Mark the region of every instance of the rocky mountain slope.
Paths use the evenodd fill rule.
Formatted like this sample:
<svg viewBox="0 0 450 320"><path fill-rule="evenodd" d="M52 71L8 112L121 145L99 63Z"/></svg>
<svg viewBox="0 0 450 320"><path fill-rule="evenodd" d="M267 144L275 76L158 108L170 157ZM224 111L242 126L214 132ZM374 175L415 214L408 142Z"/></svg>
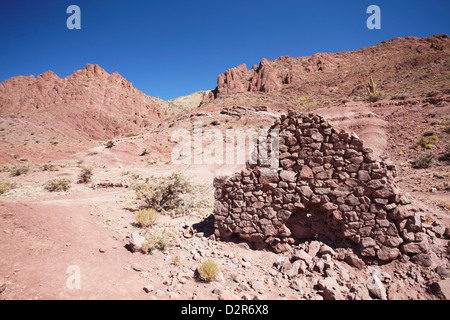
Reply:
<svg viewBox="0 0 450 320"><path fill-rule="evenodd" d="M450 165L450 80L449 39L445 34L431 37L392 39L371 47L350 52L319 53L310 57L266 59L249 70L242 65L219 75L217 88L208 92L167 102L144 95L116 73L110 75L98 66L89 65L62 80L50 71L36 77L16 77L0 84L0 178L3 188L0 198L0 239L4 258L0 263L0 298L13 299L79 298L195 299L449 299L450 268L448 258L450 215L449 179ZM277 254L268 250L252 250L247 242L219 241L214 235L214 219L202 219L194 209L181 216L163 215L153 227L145 230L146 235L162 236L169 248L150 254L128 251L134 233L143 231L136 226L135 217L142 205L132 187L181 170L193 184L203 184L201 200L214 201L213 178L236 172L246 165L211 163L174 165L171 155L177 141L171 139L172 133L182 128L188 137L194 130L194 124L201 123L203 132L219 130L224 136L228 129L257 130L268 128L291 111L312 111L322 117L338 130L343 129L356 134L377 157L393 160L397 170L396 184L415 199L410 212L420 211L425 214L414 220L422 237L429 239L429 247L436 247L425 266L416 263L406 254L391 262L369 265L350 249L335 247L320 237L288 247L289 252ZM221 277L210 283L201 282L196 275L197 268L208 259L212 259L219 265ZM67 288L68 266L81 267L82 283L80 291ZM52 192L44 187L55 178L71 179L72 183L67 191ZM86 168L93 168L89 183L77 183ZM377 94L370 95L366 90L370 76L375 82ZM105 138L113 141L112 147L103 146ZM225 157L236 151L225 149Z"/></svg>
<svg viewBox="0 0 450 320"><path fill-rule="evenodd" d="M449 58L450 48L450 40L446 33L425 38L408 37L391 39L370 47L357 50L334 53L318 53L311 56L293 58L285 56L272 60L262 59L259 66L255 65L249 70L245 64L229 69L225 73L218 76L217 87L205 97L203 104L219 99L225 100L231 95L247 93L265 93L265 100L288 103L299 108L310 108L349 101L360 101L366 99L366 83L372 75L380 94L378 98L397 99L449 93L448 81L450 62Z"/></svg>
<svg viewBox="0 0 450 320"><path fill-rule="evenodd" d="M173 99L167 100L160 99L159 97L149 97L159 104L164 107L166 116L169 116L182 114L190 111L200 106L206 93L209 94L209 91L198 91L191 94L185 96L181 96Z"/></svg>
<svg viewBox="0 0 450 320"><path fill-rule="evenodd" d="M5 81L0 84L0 114L2 118L2 128L16 124L20 124L19 128L12 128L7 140L14 143L21 143L22 133L27 134L48 131L42 137L71 141L91 139L99 140L142 129L163 116L163 111L160 105L132 86L133 85L118 73L109 74L98 65L87 64L84 69L75 71L72 75L62 79L50 70L37 76L18 76Z"/></svg>

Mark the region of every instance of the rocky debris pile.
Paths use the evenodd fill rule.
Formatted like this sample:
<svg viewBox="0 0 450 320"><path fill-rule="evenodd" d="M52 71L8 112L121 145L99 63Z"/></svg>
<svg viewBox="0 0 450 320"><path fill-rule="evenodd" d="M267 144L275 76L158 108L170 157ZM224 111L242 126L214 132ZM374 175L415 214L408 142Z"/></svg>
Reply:
<svg viewBox="0 0 450 320"><path fill-rule="evenodd" d="M310 291L306 298L311 298L315 293L319 294L326 300L346 300L395 299L415 298L409 288L417 286L425 287L431 284L443 283L442 278L437 272L431 272L425 268L409 262L396 264L387 268L374 265L367 265L349 249L341 248L334 249L320 241L315 240L305 242L294 248L293 253L289 256L283 256L274 262L273 268L289 279L289 287L296 290L306 293L308 286L303 285L308 281L317 291ZM382 268L390 270L385 272Z"/></svg>
<svg viewBox="0 0 450 320"><path fill-rule="evenodd" d="M140 253L133 255L140 260L129 265L130 271L139 273L142 278L142 290L152 299L242 299L246 300L265 299L350 300L393 299L430 299L430 288L436 288L436 292L445 291L449 270L448 266L438 266L434 264L432 268L423 267L408 261L404 262L396 261L380 266L376 265L367 265L348 248L333 248L321 240L306 241L292 247L292 252L279 254L264 250L260 251L251 250L246 242L237 243L216 241L193 228L181 223L176 229L170 245L166 250L147 255ZM206 283L198 280L196 272L201 263L212 258L219 265L220 271L213 282ZM136 230L128 239L136 252L140 252L139 248L145 240ZM185 230L192 231L186 234Z"/></svg>
<svg viewBox="0 0 450 320"><path fill-rule="evenodd" d="M436 238L442 238L448 233L446 226L436 221L430 226L412 198L397 188L393 180L396 175L395 167L391 161L378 159L373 154L355 134L335 129L323 118L317 115L290 111L288 115L282 115L270 129L279 131L278 168L270 174L263 171L269 166L258 159L256 164L247 164L246 168L230 177L217 177L214 182L216 200L214 204L216 236L224 240L236 235L259 246L268 244L277 252L290 250L290 245L319 235L325 237L332 247L355 248L355 256L367 260L386 262L399 258L412 261L421 265L430 266L433 259L430 248Z"/></svg>

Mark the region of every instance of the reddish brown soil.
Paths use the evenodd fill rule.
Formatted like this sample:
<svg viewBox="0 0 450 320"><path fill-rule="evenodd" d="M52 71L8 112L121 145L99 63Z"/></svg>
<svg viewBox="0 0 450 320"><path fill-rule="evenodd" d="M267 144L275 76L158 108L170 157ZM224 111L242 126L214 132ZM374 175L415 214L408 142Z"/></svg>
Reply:
<svg viewBox="0 0 450 320"><path fill-rule="evenodd" d="M448 149L450 117L448 38L442 35L425 39L412 38L392 40L354 53L324 54L301 58L281 58L270 62L281 78L285 77L284 71L291 70L292 79L272 90L228 92L185 114L163 118L163 111L118 74L109 75L97 66L89 66L64 80L49 72L41 76L12 78L0 85L0 160L5 166L0 174L0 181L16 182L18 187L0 196L0 286L2 299L199 299L232 298L305 299L318 299L322 297L315 289L314 277L304 283L301 291L290 288L290 280L280 275L273 276L269 273L279 256L272 252L251 250L246 244L212 241L205 236L183 237L184 228L202 222L200 217L186 216L177 218L163 217L155 229L170 235L170 246L167 252L158 252L152 255L130 252L126 246L133 230L134 212L139 206L129 187L132 172L143 177L168 174L177 170L185 172L193 182L211 185L215 175L230 174L243 165L172 165L171 152L176 143L170 139L175 129L192 130L194 121L202 121L203 129L254 129L269 128L278 114L293 108L319 113L337 127L356 132L377 155L390 157L398 167L397 185L422 200L421 205L430 212L430 220L441 220L450 226L449 162L438 160ZM407 276L412 269L396 262L382 267L388 272L406 277L404 288L392 288L390 298L405 299L434 299L425 283L418 276ZM94 165L93 185L109 181L123 186L105 189L74 183L69 192L51 193L41 187L46 181L57 176L66 176L76 181L82 165ZM206 258L215 258L223 269L224 281L207 284L196 280L195 270ZM366 80L372 74L376 75L378 87L386 96L377 102L363 101ZM69 290L65 284L68 278L67 267L77 265L81 273L81 289ZM409 163L425 151L435 155L430 168L416 169ZM430 150L417 149L417 140L427 131L431 131L439 137ZM9 165L30 165L30 173L13 178L7 170ZM259 278L267 288L261 293L254 289L242 290L241 282L251 284ZM365 271L345 265L355 281L369 277ZM41 165L48 162L58 166L59 171L43 171ZM103 144L106 139L114 139L115 145L109 150ZM401 93L406 95L404 100L392 100L392 95ZM182 258L179 267L171 263L174 256ZM213 187L203 196L213 200ZM232 279L241 274L245 279L239 282ZM146 293L143 288L151 284L154 289ZM111 106L107 111L102 107L105 101ZM71 107L75 100L81 103L75 109ZM137 132L136 136L124 137L129 132ZM448 240L442 239L442 247L448 246ZM148 148L148 154L142 155L143 148ZM317 68L319 60L323 70Z"/></svg>

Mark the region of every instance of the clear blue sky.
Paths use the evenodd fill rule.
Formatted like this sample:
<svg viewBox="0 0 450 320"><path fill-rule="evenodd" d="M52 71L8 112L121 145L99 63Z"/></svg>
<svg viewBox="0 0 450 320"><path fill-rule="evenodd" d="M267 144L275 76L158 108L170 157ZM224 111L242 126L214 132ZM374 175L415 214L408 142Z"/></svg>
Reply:
<svg viewBox="0 0 450 320"><path fill-rule="evenodd" d="M51 69L62 79L89 63L99 64L109 73L117 71L140 90L149 95L169 99L201 90L213 89L216 85L217 75L232 67L246 62L248 68L265 58L272 59L285 55L295 57L311 55L318 52L334 52L359 49L396 37L412 36L423 37L449 32L450 1L383 0L321 1L281 0L277 1L253 0L200 1L192 0L175 1L111 0L106 1L84 0L7 1L0 0L0 81L19 75L37 75ZM73 3L81 8L81 30L69 30L66 26L67 15L66 10ZM367 15L366 10L373 3L381 8L381 30L369 30L366 26Z"/></svg>

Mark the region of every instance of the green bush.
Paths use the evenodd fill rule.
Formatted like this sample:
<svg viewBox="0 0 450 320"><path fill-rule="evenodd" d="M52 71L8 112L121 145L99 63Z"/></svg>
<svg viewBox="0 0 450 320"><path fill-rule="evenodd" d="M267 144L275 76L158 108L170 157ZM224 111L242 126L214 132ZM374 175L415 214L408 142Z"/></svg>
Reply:
<svg viewBox="0 0 450 320"><path fill-rule="evenodd" d="M6 182L0 182L0 195L1 195L17 187L17 185L16 183Z"/></svg>
<svg viewBox="0 0 450 320"><path fill-rule="evenodd" d="M418 139L417 146L419 146L422 148L431 149L432 146L439 140L438 137L431 132L425 132L419 140ZM429 134L431 133L432 135Z"/></svg>
<svg viewBox="0 0 450 320"><path fill-rule="evenodd" d="M439 160L441 161L445 161L450 162L450 145L447 145L445 151L440 155Z"/></svg>
<svg viewBox="0 0 450 320"><path fill-rule="evenodd" d="M424 153L420 155L419 155L416 159L412 161L412 167L415 168L426 168L430 167L434 158L433 154L429 153Z"/></svg>
<svg viewBox="0 0 450 320"><path fill-rule="evenodd" d="M91 182L91 181L93 174L93 168L91 167L83 167L81 172L78 177L79 184L80 183L87 183Z"/></svg>
<svg viewBox="0 0 450 320"><path fill-rule="evenodd" d="M444 129L443 131L448 134L450 134L450 125L447 125Z"/></svg>
<svg viewBox="0 0 450 320"><path fill-rule="evenodd" d="M19 176L28 173L30 169L29 166L25 165L17 165L10 168L10 172L11 176Z"/></svg>
<svg viewBox="0 0 450 320"><path fill-rule="evenodd" d="M72 181L68 178L54 178L50 180L47 181L44 185L44 189L49 190L47 191L54 192L67 191L71 186Z"/></svg>
<svg viewBox="0 0 450 320"><path fill-rule="evenodd" d="M183 201L180 197L180 195L191 191L192 186L185 176L179 173L174 173L168 177L152 177L149 182L135 186L136 193L138 200L141 200L145 208L153 208L159 211L169 211L174 210L180 207Z"/></svg>
<svg viewBox="0 0 450 320"><path fill-rule="evenodd" d="M153 226L156 222L159 217L158 213L155 209L151 208L149 209L143 209L136 212L135 217L136 223L142 227L147 228L145 227Z"/></svg>
<svg viewBox="0 0 450 320"><path fill-rule="evenodd" d="M219 271L219 267L218 266L214 260L210 259L202 263L202 265L197 269L198 277L202 280L208 282L214 281Z"/></svg>
<svg viewBox="0 0 450 320"><path fill-rule="evenodd" d="M428 92L427 92L422 95L425 97L434 97L440 94L440 92L438 91L433 90Z"/></svg>
<svg viewBox="0 0 450 320"><path fill-rule="evenodd" d="M164 236L159 234L153 234L147 237L147 241L143 244L141 250L145 253L151 253L156 250L163 251L165 251L168 247L169 246Z"/></svg>

